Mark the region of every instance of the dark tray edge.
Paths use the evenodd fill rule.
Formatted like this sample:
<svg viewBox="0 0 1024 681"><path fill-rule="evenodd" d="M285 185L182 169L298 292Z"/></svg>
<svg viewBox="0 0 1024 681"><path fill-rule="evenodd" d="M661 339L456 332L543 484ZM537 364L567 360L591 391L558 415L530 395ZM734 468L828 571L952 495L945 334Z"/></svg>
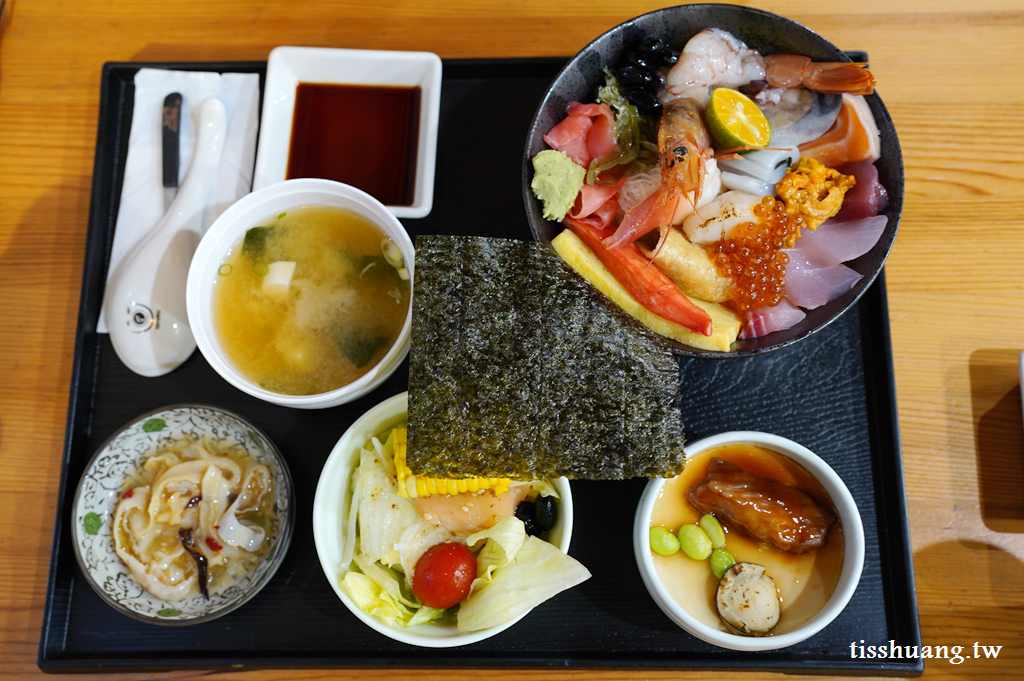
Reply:
<svg viewBox="0 0 1024 681"><path fill-rule="evenodd" d="M99 349L95 329L106 277L94 275L94 271L106 272L113 230L104 207L112 205L115 217L121 188L103 170L112 164L115 168L122 153L121 138L108 141L109 116L116 115L117 129L133 99L118 97L120 104L113 113L108 103L111 88L128 89L123 77L142 68L259 72L261 76L261 101L266 62L107 62L103 66L89 217L67 418L47 589L37 664L45 672L153 672L179 669L338 668L337 657L282 657L251 665L241 664L233 657L209 657L201 661L182 657L168 660L161 664L99 656L95 658L64 658L61 651L65 630L52 632L56 609L69 607L71 592L57 593L61 541L69 531L64 524L67 514L68 466L74 446L91 431L91 394L85 388L88 376L95 376ZM877 516L893 518L893 504L901 522L902 552L884 552L892 575L906 574L906 595L911 621L897 624L911 629L915 635L911 645L921 645L898 427L884 270L864 298L878 298L873 319L860 321L872 327L873 351L864 353L866 381L877 396L884 394L889 417L875 424L886 427L886 439L893 449L889 482L883 486L875 475L876 500L887 510ZM765 661L756 668L771 671L848 675L921 676L925 662L916 658L904 664L852 660L840 668L829 662L804 662L798 671L783 661ZM541 58L444 60L446 76L488 65L496 75L530 77L536 69L545 74L554 66L565 62L565 57ZM560 657L541 664L524 665L518 659L492 659L476 668L544 669L566 667L611 669L682 670L680 666L664 666L655 661L638 661L626 668L617 660L575 659ZM466 658L454 655L420 660L418 668L474 667ZM393 667L395 661L382 658L350 660L343 666L351 668ZM692 671L729 669L753 671L744 659L736 664L685 667ZM879 523L879 534L889 534L890 525ZM878 380L879 369L887 380Z"/></svg>
<svg viewBox="0 0 1024 681"><path fill-rule="evenodd" d="M909 621L893 623L897 629L905 628L914 633L910 645L920 646L922 642L918 612L909 519L904 480L894 369L891 347L891 336L885 272L884 268L867 294L879 298L879 304L871 308L877 314L861 317L861 324L880 330L875 337L886 339L882 346L865 353L865 372L866 388L881 399L884 394L886 419L877 419L870 431L877 438L881 429L886 431L886 440L892 444L892 457L887 471L891 479L887 485L882 485L880 475L874 475L877 502L880 507L875 516L900 519L899 540L903 547L903 552L886 552L881 558L888 563L890 575L903 575L905 579L902 589L894 589L886 594L886 599L906 599L906 608L893 608L896 615L905 610L911 614ZM879 522L879 535L891 534L893 526ZM924 674L924 660L919 658L914 668L917 675ZM879 374L887 377L884 386L878 378ZM873 462L877 473L879 461ZM880 408L871 415L884 410Z"/></svg>

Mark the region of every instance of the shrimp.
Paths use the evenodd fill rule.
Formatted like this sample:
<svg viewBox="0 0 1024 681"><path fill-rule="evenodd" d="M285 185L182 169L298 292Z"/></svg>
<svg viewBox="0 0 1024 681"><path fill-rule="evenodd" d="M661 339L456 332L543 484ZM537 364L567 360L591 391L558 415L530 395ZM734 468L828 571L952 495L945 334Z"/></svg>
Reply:
<svg viewBox="0 0 1024 681"><path fill-rule="evenodd" d="M679 201L684 196L695 209L701 197L706 164L713 154L710 136L704 124L699 103L691 98L677 98L664 105L659 127L658 140L661 174L661 184L653 194L630 210L612 236L605 239L603 243L609 249L624 246L660 226L672 223Z"/></svg>
<svg viewBox="0 0 1024 681"><path fill-rule="evenodd" d="M687 42L677 62L670 71L666 79L666 88L661 95L662 102L677 97L692 97L702 105L707 102L712 88L717 86L735 88L753 81L765 79L765 63L760 54L728 32L717 28L708 28L700 32Z"/></svg>
<svg viewBox="0 0 1024 681"><path fill-rule="evenodd" d="M771 86L781 88L791 88L801 86L813 91L828 94L843 94L868 95L873 94L874 78L864 63L838 62L813 62L806 56L787 54L777 54L764 57L766 79Z"/></svg>

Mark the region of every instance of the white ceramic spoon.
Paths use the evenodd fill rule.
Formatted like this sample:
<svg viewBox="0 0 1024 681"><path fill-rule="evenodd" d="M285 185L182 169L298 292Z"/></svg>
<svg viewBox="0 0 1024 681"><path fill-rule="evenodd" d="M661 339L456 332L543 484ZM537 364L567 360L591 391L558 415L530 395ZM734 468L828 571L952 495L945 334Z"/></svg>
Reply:
<svg viewBox="0 0 1024 681"><path fill-rule="evenodd" d="M181 187L165 215L126 257L107 290L106 313L107 328L116 354L129 369L143 376L152 377L166 374L188 359L197 346L188 323L186 308L186 281L191 259L200 240L204 214L215 180L225 141L226 113L224 105L216 98L207 98L194 111L197 133L191 162Z"/></svg>

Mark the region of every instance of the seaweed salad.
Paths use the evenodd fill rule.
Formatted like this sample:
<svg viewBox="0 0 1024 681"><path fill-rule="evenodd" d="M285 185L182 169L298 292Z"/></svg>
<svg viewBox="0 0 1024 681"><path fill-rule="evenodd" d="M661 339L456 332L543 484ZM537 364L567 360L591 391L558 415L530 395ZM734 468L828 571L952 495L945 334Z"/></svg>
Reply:
<svg viewBox="0 0 1024 681"><path fill-rule="evenodd" d="M416 272L410 362L407 466L418 474L451 477L474 475L523 479L563 476L573 479L620 479L636 477L672 477L682 471L684 459L678 364L659 339L612 305L546 247L536 243L483 237L420 236L417 241Z"/></svg>

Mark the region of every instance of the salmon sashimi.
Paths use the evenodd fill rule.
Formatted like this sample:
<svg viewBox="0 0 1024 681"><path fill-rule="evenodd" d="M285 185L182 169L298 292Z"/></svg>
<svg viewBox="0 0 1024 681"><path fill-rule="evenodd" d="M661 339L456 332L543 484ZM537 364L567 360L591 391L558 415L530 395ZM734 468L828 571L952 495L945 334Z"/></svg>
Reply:
<svg viewBox="0 0 1024 681"><path fill-rule="evenodd" d="M492 527L503 518L514 513L517 506L527 495L532 487L528 484L513 484L508 490L500 494L495 494L492 489L479 493L466 493L451 495L437 495L415 498L414 502L419 513L427 521L457 533L468 535Z"/></svg>
<svg viewBox="0 0 1024 681"><path fill-rule="evenodd" d="M827 166L834 168L846 164L880 157L880 133L868 105L862 96L844 94L841 108L835 123L824 135L816 140L799 145L801 156L808 156Z"/></svg>

